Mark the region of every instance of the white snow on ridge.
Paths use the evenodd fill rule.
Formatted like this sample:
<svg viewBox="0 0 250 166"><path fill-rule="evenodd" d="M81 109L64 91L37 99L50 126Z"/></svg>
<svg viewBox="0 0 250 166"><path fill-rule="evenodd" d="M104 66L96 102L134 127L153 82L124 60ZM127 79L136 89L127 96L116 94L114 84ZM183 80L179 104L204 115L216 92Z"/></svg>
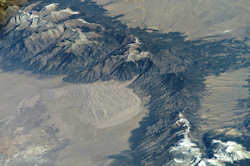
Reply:
<svg viewBox="0 0 250 166"><path fill-rule="evenodd" d="M168 162L165 166L225 166L225 162L228 162L233 163L240 160L246 159L250 159L250 152L246 150L243 146L237 143L232 141L224 142L220 140L212 140L212 145L216 147L213 149L213 153L214 157L210 159L206 158L204 158L200 148L198 147L196 143L193 143L189 136L190 130L190 124L188 120L184 118L184 117L180 112L179 116L179 120L175 123L179 126L181 126L186 127L184 131L179 133L179 134L184 136L184 138L179 141L176 146L172 147L170 150L170 152L174 158L172 161Z"/></svg>
<svg viewBox="0 0 250 166"><path fill-rule="evenodd" d="M185 137L179 141L176 146L172 147L170 150L170 152L175 158L164 166L179 166L177 165L184 166L195 166L201 161L202 155L201 151L196 144L192 142L188 135L189 135L190 131L190 122L186 119L185 119L183 114L180 113L179 115L179 119L176 123L176 125L185 127L185 129L184 131L179 133L179 135L183 135Z"/></svg>
<svg viewBox="0 0 250 166"><path fill-rule="evenodd" d="M232 162L240 160L245 159L250 159L250 152L245 149L242 145L238 144L235 142L230 141L226 142L223 142L219 140L213 140L211 144L218 145L213 151L214 151L214 155L216 159L222 161L227 162L229 162L234 163Z"/></svg>
<svg viewBox="0 0 250 166"><path fill-rule="evenodd" d="M132 62L140 60L145 58L150 57L150 53L148 52L142 51L144 52L139 52L137 49L140 47L141 43L138 38L135 38L135 42L131 44L129 44L129 49L126 54L127 54L127 58L126 61L132 61Z"/></svg>
<svg viewBox="0 0 250 166"><path fill-rule="evenodd" d="M44 10L48 11L52 11L56 9L58 7L58 3L54 3L50 4L46 6L45 6Z"/></svg>

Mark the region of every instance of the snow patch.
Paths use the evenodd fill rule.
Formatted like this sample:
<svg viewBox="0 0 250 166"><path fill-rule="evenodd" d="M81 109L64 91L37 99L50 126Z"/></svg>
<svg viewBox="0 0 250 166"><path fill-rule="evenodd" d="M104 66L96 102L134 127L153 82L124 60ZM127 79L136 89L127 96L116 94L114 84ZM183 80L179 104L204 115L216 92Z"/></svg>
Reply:
<svg viewBox="0 0 250 166"><path fill-rule="evenodd" d="M138 49L140 47L141 43L138 38L135 38L135 42L131 44L129 44L129 49L126 54L127 56L126 62L127 61L132 61L134 62L145 58L150 57L150 53L148 52L139 52Z"/></svg>
<svg viewBox="0 0 250 166"><path fill-rule="evenodd" d="M215 158L218 160L226 162L231 162L232 164L235 160L236 161L244 159L250 159L250 152L245 149L242 145L238 144L235 142L230 141L226 142L223 142L219 140L213 140L212 143L214 145L216 145L216 148L213 150Z"/></svg>
<svg viewBox="0 0 250 166"><path fill-rule="evenodd" d="M228 33L232 32L232 29L226 29L228 30L224 30L223 33Z"/></svg>
<svg viewBox="0 0 250 166"><path fill-rule="evenodd" d="M233 163L240 160L246 159L250 159L250 152L246 150L243 146L235 142L230 141L226 142L224 142L220 140L213 140L212 142L212 146L214 146L213 150L213 155L214 157L210 159L206 158L204 158L201 150L197 145L196 143L193 143L189 136L190 130L190 122L186 119L184 118L183 114L179 113L179 119L176 123L176 125L181 126L186 128L182 131L177 134L185 136L184 137L184 138L177 142L176 146L175 146L170 149L170 152L174 158L172 161L168 162L165 166L225 166L225 162L228 162Z"/></svg>

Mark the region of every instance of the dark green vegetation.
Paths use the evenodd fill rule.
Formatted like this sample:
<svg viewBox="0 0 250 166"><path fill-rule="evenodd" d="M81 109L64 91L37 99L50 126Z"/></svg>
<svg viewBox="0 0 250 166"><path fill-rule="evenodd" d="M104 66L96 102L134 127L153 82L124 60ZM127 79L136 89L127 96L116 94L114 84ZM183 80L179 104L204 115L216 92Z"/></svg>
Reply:
<svg viewBox="0 0 250 166"><path fill-rule="evenodd" d="M199 132L199 117L195 116L200 106L200 98L205 86L203 82L205 76L212 75L218 75L223 72L249 66L249 60L250 48L245 41L240 41L233 38L228 39L224 39L219 36L213 36L196 40L186 40L185 35L178 32L163 34L157 31L147 32L146 29L130 28L118 21L117 18L113 18L106 15L106 11L91 1L87 0L82 3L76 0L70 1L58 1L60 8L69 7L81 14L71 17L82 18L88 22L98 24L103 28L82 27L84 32L96 32L100 36L94 39L97 43L84 46L78 53L68 53L65 48L57 49L57 44L53 43L49 45L41 44L42 49L32 48L34 49L27 48L27 44L25 40L32 32L14 31L10 31L2 34L0 42L0 48L1 68L5 70L11 70L22 69L29 70L35 73L50 75L63 74L67 75L64 79L65 81L87 83L98 81L103 81L112 79L121 81L130 80L136 76L138 76L134 82L129 86L141 97L151 96L148 105L150 111L140 124L139 128L133 131L130 140L130 150L110 157L117 160L111 166L139 166L146 165L161 166L166 163L173 157L169 152L169 148L182 138L176 131L184 130L185 126L177 126L175 123L180 112L183 114L191 121L193 137L197 138L197 143L204 151L209 158L209 141L215 137L226 139L223 134L219 136L209 135L202 136ZM128 45L134 42L134 36L138 38L142 44L137 50L150 52L150 56L136 61L126 61L125 54L129 47ZM234 138L240 142L248 142L250 137L249 133L240 138ZM249 117L246 117L247 120L242 125L243 128L248 128ZM52 2L44 0L39 6L43 6ZM246 144L249 151L250 146Z"/></svg>

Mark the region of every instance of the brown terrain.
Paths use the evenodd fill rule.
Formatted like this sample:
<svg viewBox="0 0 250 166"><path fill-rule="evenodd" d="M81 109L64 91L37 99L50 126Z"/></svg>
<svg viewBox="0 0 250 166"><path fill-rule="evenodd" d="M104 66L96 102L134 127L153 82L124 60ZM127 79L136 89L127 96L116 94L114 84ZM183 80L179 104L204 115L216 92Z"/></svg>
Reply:
<svg viewBox="0 0 250 166"><path fill-rule="evenodd" d="M17 11L19 7L23 5L23 4L28 1L26 0L0 0L0 25L5 23L6 19L7 19Z"/></svg>
<svg viewBox="0 0 250 166"><path fill-rule="evenodd" d="M97 3L104 5L104 8L108 10L109 14L113 16L121 15L120 20L132 27L140 26L140 27L152 29L157 29L163 32L182 32L188 35L189 38L203 37L209 35L227 35L227 33L234 36L241 37L250 32L246 29L250 26L250 19L249 15L250 11L250 1L248 0L195 0L157 0L151 1L153 0L96 0Z"/></svg>
<svg viewBox="0 0 250 166"><path fill-rule="evenodd" d="M0 40L0 166L136 166L190 166L199 163L205 165L224 166L225 161L232 162L250 158L250 150L247 139L233 143L225 139L212 137L218 133L230 138L250 138L247 118L249 114L248 104L243 102L244 108L239 107L239 101L249 100L249 49L245 43L245 38L249 37L250 14L250 0L244 0L96 0L105 10L88 0L76 0L56 2L48 1L35 2L19 11L14 17L8 19L25 1L0 0L0 21L4 24L6 20L10 20L3 29ZM219 147L209 146L203 139L211 130L215 133L208 139ZM206 151L216 156L208 159ZM164 34L163 32L182 32ZM138 26L142 29L132 29ZM187 40L197 38L202 40Z"/></svg>

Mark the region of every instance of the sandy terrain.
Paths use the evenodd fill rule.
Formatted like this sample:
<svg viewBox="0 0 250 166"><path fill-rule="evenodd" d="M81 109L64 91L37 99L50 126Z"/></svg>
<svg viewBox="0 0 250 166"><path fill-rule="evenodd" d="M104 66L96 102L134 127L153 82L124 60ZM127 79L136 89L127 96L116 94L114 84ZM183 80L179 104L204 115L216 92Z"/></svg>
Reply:
<svg viewBox="0 0 250 166"><path fill-rule="evenodd" d="M247 81L249 73L249 68L245 68L236 71L224 73L217 77L215 76L211 76L207 77L205 82L207 87L207 95L201 100L201 104L202 108L200 110L201 117L203 120L202 124L202 129L206 130L210 130L219 129L225 127L235 126L244 120L244 116L248 115L249 110L244 110L237 108L238 100L246 98L249 96L247 87L243 87L249 83ZM230 129L227 133L231 135L239 135L236 129Z"/></svg>
<svg viewBox="0 0 250 166"><path fill-rule="evenodd" d="M108 13L113 16L121 15L120 20L132 27L140 26L141 27L146 27L152 29L157 29L163 32L182 32L188 35L189 38L203 37L209 35L223 35L230 34L238 37L246 34L250 23L249 16L250 4L248 0L237 0L239 1L231 0L187 0L183 1L169 0L154 0L156 1L148 0L94 0L99 4L103 4L105 9L107 9Z"/></svg>
<svg viewBox="0 0 250 166"><path fill-rule="evenodd" d="M62 83L61 77L51 78L38 78L26 73L10 73L0 72L0 89L1 93L0 98L0 115L1 119L0 128L0 154L7 158L0 160L0 165L28 165L32 163L50 165L66 166L70 165L79 166L90 166L101 165L110 162L107 156L118 153L129 148L129 144L128 140L131 132L134 128L138 127L138 123L145 112L143 106L142 102L131 90L126 87L130 82L121 83L113 81L105 82L99 82L92 84L78 84Z"/></svg>

